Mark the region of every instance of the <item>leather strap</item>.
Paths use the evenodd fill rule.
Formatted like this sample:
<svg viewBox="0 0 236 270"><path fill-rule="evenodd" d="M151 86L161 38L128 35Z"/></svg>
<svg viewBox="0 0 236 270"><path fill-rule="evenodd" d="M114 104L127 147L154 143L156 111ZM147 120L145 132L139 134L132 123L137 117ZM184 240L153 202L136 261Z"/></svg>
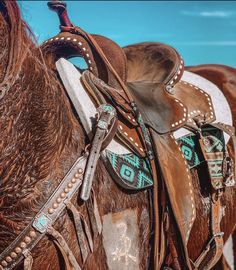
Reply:
<svg viewBox="0 0 236 270"><path fill-rule="evenodd" d="M55 243L59 248L64 258L67 268L67 269L71 269L72 266L74 270L81 270L81 269L74 256L73 253L67 244L65 240L61 234L51 226L48 227L47 232L52 238L53 236L53 240Z"/></svg>
<svg viewBox="0 0 236 270"><path fill-rule="evenodd" d="M236 161L236 143L235 128L229 125L228 125L221 123L211 123L211 125L221 130L230 136L230 137L232 141L233 150L234 156L233 161L228 161L232 164L233 168L231 168L231 172L229 172L225 171L224 174L228 174L229 175L225 175L224 184L227 187L233 186L235 185L236 169L235 163Z"/></svg>
<svg viewBox="0 0 236 270"><path fill-rule="evenodd" d="M27 255L25 255L24 264L24 270L31 270L33 265L33 258L30 252L29 251Z"/></svg>
<svg viewBox="0 0 236 270"><path fill-rule="evenodd" d="M220 201L222 194L221 190L220 192L216 193L217 192L213 193L211 207L211 212L212 234L214 238L215 246L215 252L214 256L210 261L208 264L207 268L210 269L215 265L221 256L222 256L224 243L223 238L224 233L220 231L221 211L221 203Z"/></svg>
<svg viewBox="0 0 236 270"><path fill-rule="evenodd" d="M93 249L93 244L91 240L91 237L87 237L87 239L86 238L83 227L81 215L76 208L70 201L68 204L67 202L67 209L71 212L73 216L73 220L77 236L77 238L80 250L83 263L85 262L87 258L90 251L89 251L87 243L87 240L88 238L90 245L91 252Z"/></svg>
<svg viewBox="0 0 236 270"><path fill-rule="evenodd" d="M207 269L205 270L212 269L212 268L217 262L221 256L222 256L224 243L223 238L224 233L220 230L221 209L221 205L220 200L222 193L220 190L219 192L215 192L212 194L211 207L211 232L212 236L205 248L197 259L194 264L195 269ZM210 252L214 252L212 257L208 260L207 256Z"/></svg>
<svg viewBox="0 0 236 270"><path fill-rule="evenodd" d="M188 254L187 245L188 240L192 226L196 216L193 194L192 184L192 180L187 164L177 143L171 134L166 134L162 135L158 134L151 129L150 130L154 146L155 153L158 160L162 175L168 192L171 205L179 231L182 239L183 247L185 255L185 261L188 269L191 269L191 266ZM183 181L183 179L187 179L187 181ZM181 189L179 188L181 185Z"/></svg>
<svg viewBox="0 0 236 270"><path fill-rule="evenodd" d="M86 168L86 170L83 181L82 189L80 194L80 198L85 201L89 199L91 189L95 171L96 169L96 165L98 161L104 140L107 139L110 139L105 142L105 146L106 145L110 142L113 137L115 133L113 129L113 136L106 136L107 131L108 132L111 122L115 122L116 111L115 110L112 106L108 105L103 105L98 108L99 115L100 114L99 118L95 135L92 144Z"/></svg>
<svg viewBox="0 0 236 270"><path fill-rule="evenodd" d="M154 160L151 160L150 162L152 170L153 176L153 200L154 220L154 233L155 231L154 238L154 270L158 270L161 268L160 261L160 224L159 207L159 203L158 186L159 188L157 174L156 165Z"/></svg>
<svg viewBox="0 0 236 270"><path fill-rule="evenodd" d="M211 207L211 232L212 236L207 245L197 259L194 264L195 269L211 269L217 262L222 255L223 251L223 247L224 243L223 238L224 233L220 231L221 213L221 204L220 200L223 193L223 188L225 187L234 185L235 171L235 167L233 172L228 166L225 170L225 172L223 168L223 177L217 179L217 182L213 181L210 174L212 184ZM232 140L233 144L233 150L235 155L236 146L236 142L235 131L234 127L221 123L212 123L208 125L221 130L230 136ZM215 155L219 155L221 153L206 153L204 145L204 136L200 141L200 145L202 149L203 154L207 163L210 159L214 159ZM223 165L225 161L230 160L226 149L224 154L222 152ZM208 256L209 252L214 253L209 259ZM235 162L235 156L234 159Z"/></svg>
<svg viewBox="0 0 236 270"><path fill-rule="evenodd" d="M66 206L66 202L69 201L78 190L81 185L86 164L88 156L86 152L85 155L77 159L74 164L47 201L35 217L30 223L19 235L0 255L0 265L5 269L10 270L14 268L18 263L24 259L24 255L26 251L28 252L32 250L37 244L48 232L48 228L52 226L65 208Z"/></svg>
<svg viewBox="0 0 236 270"><path fill-rule="evenodd" d="M94 75L94 74L87 70L87 71L83 72L83 74L81 78L82 82L83 82L93 98L99 98L97 94L96 96L97 89L109 100L114 104L117 109L117 110L121 112L121 114L124 112L129 114L133 114L133 110L129 103L122 93L122 92L110 86L105 83L100 79ZM137 122L135 125L135 122L131 121L131 119L127 118L126 120L128 121L131 126L137 126ZM97 88L96 90L94 86L98 87ZM93 88L91 92L91 87ZM94 92L95 89L95 94Z"/></svg>

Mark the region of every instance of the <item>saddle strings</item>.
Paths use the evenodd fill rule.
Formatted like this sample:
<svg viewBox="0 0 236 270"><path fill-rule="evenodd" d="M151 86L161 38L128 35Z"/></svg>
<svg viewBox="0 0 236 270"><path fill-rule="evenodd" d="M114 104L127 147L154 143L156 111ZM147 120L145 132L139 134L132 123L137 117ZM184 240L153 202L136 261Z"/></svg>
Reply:
<svg viewBox="0 0 236 270"><path fill-rule="evenodd" d="M62 235L55 229L52 226L48 228L47 233L53 238L53 242L57 245L64 259L66 270L71 270L71 268L72 266L74 270L81 270L81 269L77 261L68 245ZM24 269L27 270L31 270L29 269Z"/></svg>

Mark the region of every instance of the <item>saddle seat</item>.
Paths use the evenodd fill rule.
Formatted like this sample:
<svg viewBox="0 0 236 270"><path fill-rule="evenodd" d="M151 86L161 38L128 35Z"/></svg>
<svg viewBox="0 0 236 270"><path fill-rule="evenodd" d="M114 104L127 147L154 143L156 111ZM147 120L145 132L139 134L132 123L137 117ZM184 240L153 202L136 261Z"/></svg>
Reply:
<svg viewBox="0 0 236 270"><path fill-rule="evenodd" d="M183 59L181 57L175 49L167 45L161 43L155 42L146 42L128 46L123 48L126 55L127 63L127 82L140 81L147 81L165 85L172 85L180 79L183 73L184 67Z"/></svg>

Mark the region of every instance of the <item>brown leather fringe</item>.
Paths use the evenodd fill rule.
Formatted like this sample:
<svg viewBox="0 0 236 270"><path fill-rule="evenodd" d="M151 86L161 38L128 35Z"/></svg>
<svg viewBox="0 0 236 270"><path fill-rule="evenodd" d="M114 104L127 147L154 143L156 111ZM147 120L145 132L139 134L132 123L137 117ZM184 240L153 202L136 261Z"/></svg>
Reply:
<svg viewBox="0 0 236 270"><path fill-rule="evenodd" d="M24 260L24 270L31 270L32 268L33 262L33 258L30 252L26 255L26 256Z"/></svg>
<svg viewBox="0 0 236 270"><path fill-rule="evenodd" d="M91 190L91 195L89 199L86 203L86 206L87 208L90 221L93 233L93 237L96 238L97 236L101 234L102 230L102 224L98 208L97 200L93 190Z"/></svg>
<svg viewBox="0 0 236 270"><path fill-rule="evenodd" d="M65 240L61 234L56 230L52 227L49 227L47 231L48 234L53 237L53 240L60 250L65 262L66 268L68 270L73 270L71 269L77 270L81 270L81 269L76 259L73 254L73 253L67 244Z"/></svg>
<svg viewBox="0 0 236 270"><path fill-rule="evenodd" d="M87 258L89 253L88 246L89 246L91 252L93 252L93 242L91 234L88 226L85 220L81 214L71 202L68 202L67 207L67 208L72 214L77 236L78 242L80 249L83 262L85 262Z"/></svg>

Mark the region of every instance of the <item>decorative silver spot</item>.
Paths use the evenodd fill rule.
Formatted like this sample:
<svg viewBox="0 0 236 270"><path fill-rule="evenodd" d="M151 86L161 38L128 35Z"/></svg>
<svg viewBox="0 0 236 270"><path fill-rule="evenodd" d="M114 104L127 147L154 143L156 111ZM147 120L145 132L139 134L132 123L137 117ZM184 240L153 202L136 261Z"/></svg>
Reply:
<svg viewBox="0 0 236 270"><path fill-rule="evenodd" d="M166 88L166 90L169 94L173 95L174 94L174 90L172 86L171 85L167 85Z"/></svg>

